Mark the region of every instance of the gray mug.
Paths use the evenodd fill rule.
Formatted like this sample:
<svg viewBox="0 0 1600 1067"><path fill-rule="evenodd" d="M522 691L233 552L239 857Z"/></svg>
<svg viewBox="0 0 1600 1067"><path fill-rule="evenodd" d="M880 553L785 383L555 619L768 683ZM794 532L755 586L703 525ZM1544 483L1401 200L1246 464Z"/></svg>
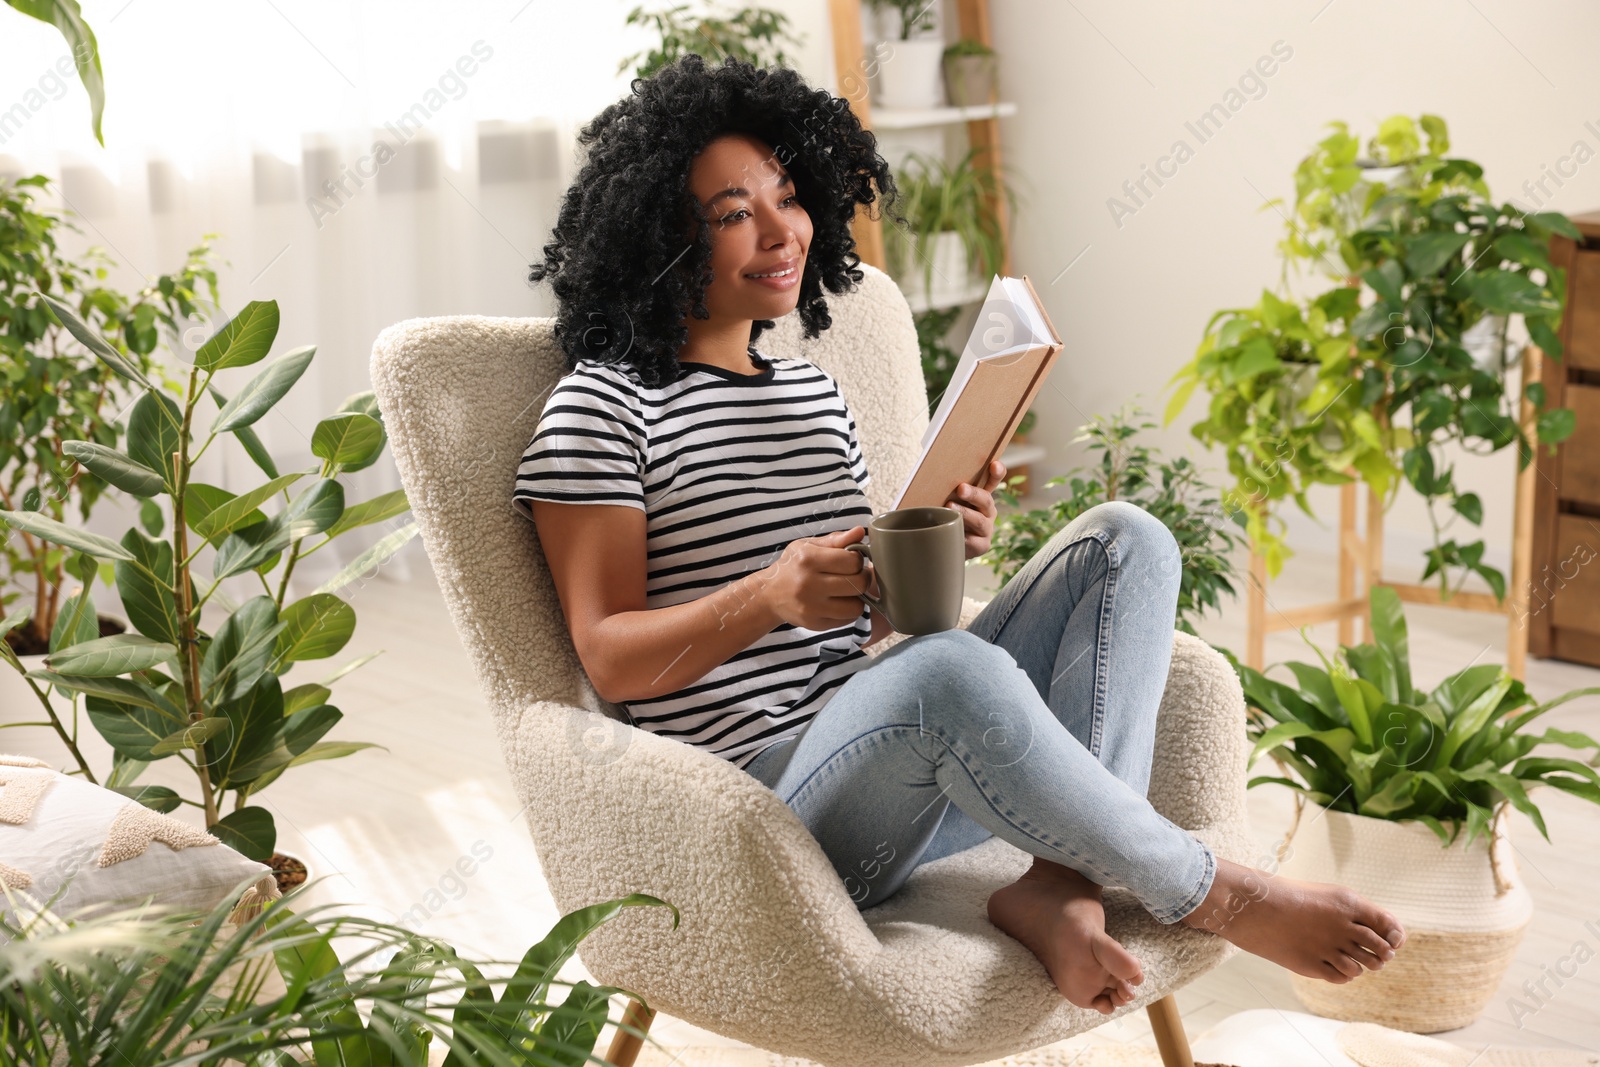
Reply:
<svg viewBox="0 0 1600 1067"><path fill-rule="evenodd" d="M861 592L860 597L886 615L895 631L912 636L956 629L963 604L965 565L965 533L961 514L952 508L926 506L897 509L875 517L867 525L867 540L843 546L869 559L877 575L880 597Z"/></svg>

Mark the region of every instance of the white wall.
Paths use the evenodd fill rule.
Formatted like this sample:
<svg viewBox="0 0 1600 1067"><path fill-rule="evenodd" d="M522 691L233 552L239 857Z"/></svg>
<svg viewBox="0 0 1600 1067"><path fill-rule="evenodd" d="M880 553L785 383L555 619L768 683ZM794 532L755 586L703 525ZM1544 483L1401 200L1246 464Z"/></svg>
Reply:
<svg viewBox="0 0 1600 1067"><path fill-rule="evenodd" d="M1014 236L1013 272L1030 274L1067 346L1036 408L1041 418L1034 437L1051 449L1052 461L1035 467L1036 485L1082 458L1070 441L1080 423L1137 396L1158 416L1166 403L1165 381L1192 355L1208 318L1220 308L1254 304L1262 287L1277 284L1283 219L1264 200L1294 195L1293 169L1336 118L1366 138L1388 114L1436 113L1449 123L1453 153L1479 161L1496 200L1570 213L1600 209L1600 156L1557 185L1546 177L1558 167L1572 174L1572 153L1600 154L1600 6L1578 0L1532 5L1499 0L1331 0L1121 4L1097 0L990 0L1003 98L1019 102L1020 114L1001 121L1005 160L1020 171L1027 200ZM1463 457L1456 476L1484 499L1488 561L1508 567L1514 454L1509 447L1490 457ZM1408 491L1389 512L1385 544L1390 578L1416 578L1431 534L1422 504ZM1289 56L1204 144L1187 127L1275 46ZM1337 496L1330 488L1312 496L1322 527L1287 505L1291 545L1333 547ZM1205 452L1187 430L1205 411L1201 392L1157 442L1224 472L1221 454ZM1183 139L1194 155L1138 206L1122 190ZM826 4L788 5L802 24L826 34ZM1113 196L1136 208L1117 222L1107 204ZM1472 540L1472 528L1461 521L1453 532ZM831 85L833 71L807 68Z"/></svg>

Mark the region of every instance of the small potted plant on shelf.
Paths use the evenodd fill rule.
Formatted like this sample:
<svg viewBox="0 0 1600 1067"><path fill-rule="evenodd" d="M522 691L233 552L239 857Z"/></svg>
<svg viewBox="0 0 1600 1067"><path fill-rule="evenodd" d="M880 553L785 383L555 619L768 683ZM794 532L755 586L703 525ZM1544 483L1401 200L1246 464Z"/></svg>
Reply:
<svg viewBox="0 0 1600 1067"><path fill-rule="evenodd" d="M1540 704L1499 664L1477 664L1457 671L1429 692L1413 684L1406 622L1396 590L1380 584L1369 591L1372 643L1343 647L1333 660L1314 647L1322 664L1288 663L1294 682L1278 681L1235 661L1250 712L1251 764L1264 753L1273 757L1283 774L1251 778L1249 787L1275 782L1295 790L1296 816L1283 846L1283 875L1347 885L1396 914L1408 929L1407 949L1385 967L1338 985L1290 975L1299 998L1317 1014L1423 1032L1459 1028L1475 1020L1498 988L1531 916L1532 902L1521 881L1508 837L1507 806L1524 813L1549 841L1542 815L1527 793L1545 785L1600 804L1600 742L1574 730L1530 728L1537 718L1575 697L1600 693L1600 686L1577 689ZM1530 754L1540 744L1595 750L1586 761Z"/></svg>
<svg viewBox="0 0 1600 1067"><path fill-rule="evenodd" d="M1089 452L1100 454L1092 466L1079 468L1045 482L1046 487L1070 484L1070 494L1044 508L1027 512L1001 511L989 551L970 562L992 568L1003 587L1052 536L1088 509L1109 500L1130 500L1163 521L1175 536L1181 550L1182 574L1175 626L1193 635L1195 622L1208 610L1220 609L1220 595L1235 596L1232 552L1240 540L1222 509L1219 500L1187 456L1169 460L1157 456L1146 443L1134 441L1139 433L1157 427L1140 408L1130 405L1109 416L1094 416L1073 441L1087 441ZM1013 509L1019 502L1012 490L1017 479L1008 476L1006 485L996 490L996 499Z"/></svg>
<svg viewBox="0 0 1600 1067"><path fill-rule="evenodd" d="M806 39L790 30L788 16L780 11L755 6L719 13L709 8L700 14L691 14L690 4L678 4L656 11L648 11L642 6L633 8L625 17L625 26L650 26L659 37L659 44L620 60L618 74L631 70L634 77L647 78L689 52L702 54L709 65L720 65L727 55L759 67L789 65L790 59L783 47L798 49Z"/></svg>
<svg viewBox="0 0 1600 1067"><path fill-rule="evenodd" d="M945 83L950 104L956 107L969 107L998 103L998 80L997 55L989 45L972 38L962 38L944 50L943 57Z"/></svg>
<svg viewBox="0 0 1600 1067"><path fill-rule="evenodd" d="M40 511L0 510L0 530L21 530L70 549L68 568L84 585L64 606L42 669L27 670L1 641L0 655L32 691L78 763L89 771L53 701L67 700L75 734L80 695L90 722L115 752L105 785L163 813L187 804L202 812L204 828L247 857L274 866L282 884L294 884L288 857L277 849L277 829L271 810L249 801L291 768L376 746L366 743L321 740L343 717L329 701L332 682L379 654L369 653L313 682L282 684L294 665L335 656L353 636L356 611L336 592L378 567L417 534L416 522L391 531L308 596L289 599L289 578L298 562L350 530L399 516L409 509L403 489L348 505L339 475L374 464L387 442L372 392L357 393L315 428L310 446L319 463L311 469L282 474L251 428L293 387L316 353L313 345L298 348L265 365L229 399L216 385L219 372L255 365L267 356L280 324L276 301L252 301L194 352L184 393L175 400L93 332L66 304L44 295L41 300L78 340L142 394L130 411L125 452L93 441L64 441L64 454L143 503L140 523L117 540L74 528ZM193 480L194 463L216 440L233 438L268 480L240 495ZM94 623L90 581L107 564L133 630L103 638ZM152 761L178 757L194 771L199 800L184 797L170 787L135 784ZM218 590L234 575L261 585L263 592L234 606ZM215 596L229 611L219 626L204 626L201 611ZM0 620L0 636L27 623L31 608L25 606ZM197 451L193 441L206 401L215 407ZM213 549L209 576L201 573L198 556ZM277 498L281 506L271 517L261 509ZM301 478L311 484L290 495Z"/></svg>
<svg viewBox="0 0 1600 1067"><path fill-rule="evenodd" d="M974 146L954 165L916 151L908 154L896 182L907 227L894 227L886 239L890 272L901 285L915 310L964 303L978 281L998 273L1003 261L1003 243L991 202L1003 194L1014 213L1018 198L1010 185L987 168L972 165L979 148Z"/></svg>
<svg viewBox="0 0 1600 1067"><path fill-rule="evenodd" d="M878 73L876 105L901 110L945 107L944 86L941 74L944 43L938 31L937 6L924 0L869 0L870 9L881 19L886 13L895 23L896 38L877 44L877 52L881 59Z"/></svg>
<svg viewBox="0 0 1600 1067"><path fill-rule="evenodd" d="M679 909L643 892L585 907L567 914L519 960L465 959L445 941L326 904L301 907L301 891L263 904L250 919L229 925L235 892L209 911L177 910L160 905L59 916L44 908L20 909L16 926L0 921L0 1039L0 1061L10 1064L107 1063L87 1050L111 1048L120 1067L158 1067L179 1063L272 1065L388 1065L408 1067L588 1062L609 1016L610 996L620 993L644 1001L629 989L555 978L585 937L625 907L658 906L671 908L676 929Z"/></svg>

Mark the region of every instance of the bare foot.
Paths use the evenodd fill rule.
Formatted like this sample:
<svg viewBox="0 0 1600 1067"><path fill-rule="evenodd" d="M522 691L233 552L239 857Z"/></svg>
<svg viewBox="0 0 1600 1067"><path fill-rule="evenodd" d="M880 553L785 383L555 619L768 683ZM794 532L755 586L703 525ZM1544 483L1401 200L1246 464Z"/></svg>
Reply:
<svg viewBox="0 0 1600 1067"><path fill-rule="evenodd" d="M1072 1004L1109 1014L1135 997L1133 986L1144 982L1140 961L1105 933L1101 886L1074 870L1037 858L1033 867L1016 882L998 890L988 899L988 916L995 925L1025 945L1042 962L1063 996Z"/></svg>
<svg viewBox="0 0 1600 1067"><path fill-rule="evenodd" d="M1394 916L1346 886L1293 879L1236 864L1218 856L1215 880L1202 903L1181 920L1184 924L1218 934L1238 947L1277 963L1301 975L1343 985L1367 969L1380 970L1405 942L1405 930Z"/></svg>

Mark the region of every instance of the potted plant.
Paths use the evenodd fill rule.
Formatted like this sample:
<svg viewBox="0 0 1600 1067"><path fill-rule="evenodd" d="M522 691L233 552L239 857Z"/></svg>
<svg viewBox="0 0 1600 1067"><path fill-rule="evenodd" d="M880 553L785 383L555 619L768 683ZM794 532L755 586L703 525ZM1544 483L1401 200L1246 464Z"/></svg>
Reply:
<svg viewBox="0 0 1600 1067"><path fill-rule="evenodd" d="M924 0L868 0L870 9L881 18L886 12L896 23L897 39L878 45L876 52L884 58L879 69L877 103L881 107L896 109L927 109L945 106L944 86L941 74L944 43L937 29L937 6Z"/></svg>
<svg viewBox="0 0 1600 1067"><path fill-rule="evenodd" d="M967 107L998 103L998 80L997 55L989 45L975 39L963 37L945 49L943 53L943 69L948 99L952 106Z"/></svg>
<svg viewBox="0 0 1600 1067"><path fill-rule="evenodd" d="M250 800L292 767L375 747L367 743L321 740L343 716L329 701L333 681L378 655L374 652L303 685L282 684L294 665L334 657L355 632L355 610L335 593L389 558L418 532L414 521L386 535L310 594L290 601L288 580L298 562L352 529L391 519L409 510L403 489L349 505L338 475L374 464L387 442L372 392L357 393L317 425L310 444L318 465L282 475L251 429L293 386L315 355L314 345L298 348L269 363L229 398L216 386L219 372L255 365L268 355L279 326L277 303L252 301L195 352L183 395L175 401L102 340L65 304L42 294L42 301L85 346L143 392L129 414L126 452L90 440L64 442L64 453L123 491L156 506L156 524L131 528L119 541L80 530L38 511L0 510L2 522L72 549L68 569L86 579L55 627L44 669L27 671L24 678L63 735L51 696L61 694L75 710L81 694L91 723L115 752L106 785L163 812L188 804L203 812L204 828L247 857L281 868L273 813ZM192 479L195 459L225 436L235 439L268 480L239 495ZM102 638L94 626L88 580L108 563L134 631ZM135 785L151 761L177 756L195 772L198 800L167 787ZM237 605L215 627L204 624L201 611L233 575L261 584L263 592ZM197 451L193 444L205 400L216 406ZM26 623L29 607L0 619L0 634ZM196 558L208 547L214 551L207 575ZM281 508L269 517L261 507L281 496ZM13 670L24 669L7 648L0 648ZM235 794L231 812L223 807L228 792ZM162 535L170 513L171 536Z"/></svg>
<svg viewBox="0 0 1600 1067"><path fill-rule="evenodd" d="M896 183L907 227L891 230L898 239L887 241L890 271L913 303L932 308L961 302L977 279L994 276L1003 264L1003 243L991 202L1003 194L1014 213L1018 197L1007 182L989 169L972 165L979 148L974 146L955 164L917 152L909 152Z"/></svg>
<svg viewBox="0 0 1600 1067"><path fill-rule="evenodd" d="M1477 664L1458 671L1428 692L1413 684L1406 623L1397 591L1378 584L1369 591L1373 643L1342 647L1333 661L1316 648L1321 664L1289 663L1292 685L1235 662L1249 709L1250 764L1267 752L1284 773L1250 779L1249 787L1274 782L1296 790L1297 812L1282 873L1296 878L1343 883L1396 914L1408 929L1407 949L1386 967L1337 985L1291 975L1299 998L1317 1014L1423 1032L1451 1029L1472 1023L1499 985L1531 916L1531 903L1508 844L1507 805L1525 814L1549 841L1543 818L1527 793L1546 785L1600 804L1600 742L1578 731L1530 728L1546 712L1576 697L1600 693L1600 686L1577 689L1540 704L1501 665ZM1587 761L1530 754L1539 744L1596 750ZM1302 819L1301 805L1315 810Z"/></svg>
<svg viewBox="0 0 1600 1067"><path fill-rule="evenodd" d="M643 6L633 8L625 17L625 25L650 26L660 38L659 44L621 59L617 72L621 74L631 68L635 77L647 78L687 53L705 54L709 50L708 65L719 65L728 55L758 67L789 65L790 58L783 50L785 46L798 49L806 39L790 32L788 15L776 10L752 7L717 13L708 7L704 13L690 14L691 4L677 4L659 11L647 12Z"/></svg>
<svg viewBox="0 0 1600 1067"><path fill-rule="evenodd" d="M1338 257L1333 273L1348 272L1347 283L1306 303L1280 299L1271 310L1289 306L1314 336L1321 368L1312 398L1291 407L1331 426L1293 427L1263 392L1284 382L1265 348L1255 344L1252 357L1212 320L1195 360L1177 372L1166 420L1173 419L1199 381L1213 394L1209 416L1191 429L1201 440L1226 446L1250 520L1249 532L1275 576L1288 553L1278 532L1268 529L1274 502L1289 494L1310 514L1302 492L1313 482L1366 481L1387 509L1403 481L1425 498L1433 531L1422 580L1437 576L1446 600L1476 573L1499 599L1505 594L1505 576L1483 561L1484 542L1459 543L1438 519L1438 505L1475 526L1483 520L1481 498L1455 485L1446 443L1485 456L1515 442L1521 469L1532 459L1534 442L1553 445L1571 434L1576 423L1570 409L1545 409L1542 385L1528 382L1520 396L1506 388L1503 332L1493 321L1480 329L1490 340L1475 356L1469 332L1487 316L1520 314L1531 338L1554 359L1562 354L1556 333L1565 300L1565 274L1551 265L1545 246L1551 234L1577 235L1570 222L1556 213L1525 214L1510 204L1494 205L1476 162L1444 155L1450 144L1443 119L1425 115L1419 123L1404 115L1389 118L1372 141L1372 153L1390 171L1383 181L1362 182L1355 141L1340 124L1297 171L1297 204L1281 246L1287 261ZM1347 455L1353 430L1367 446ZM1519 417L1522 396L1530 402L1530 418ZM1306 435L1324 434L1312 449L1304 447ZM1273 370L1261 379L1250 369L1257 365ZM1319 401L1342 398L1324 412Z"/></svg>
<svg viewBox="0 0 1600 1067"><path fill-rule="evenodd" d="M1156 456L1136 435L1157 425L1140 409L1130 405L1109 416L1094 416L1073 441L1088 441L1088 451L1100 454L1091 466L1078 468L1045 482L1047 488L1070 483L1070 494L1045 508L1025 512L1001 511L989 551L971 561L992 568L1003 587L1054 534L1091 507L1109 500L1130 500L1163 521L1173 533L1181 550L1182 574L1175 625L1186 632L1195 634L1194 623L1209 609L1220 609L1220 595L1235 595L1232 553L1240 538L1228 524L1217 500L1187 456L1169 460ZM1005 486L996 489L995 497L1012 509L1019 503L1011 488L1018 479L1008 476Z"/></svg>
<svg viewBox="0 0 1600 1067"><path fill-rule="evenodd" d="M1358 311L1358 291L1341 286L1302 306L1264 290L1254 307L1225 309L1213 315L1194 357L1167 384L1178 386L1166 408L1164 425L1176 418L1196 386L1204 384L1211 397L1206 416L1191 427L1191 434L1206 445L1223 445L1235 484L1223 494L1227 511L1243 516L1246 534L1265 559L1268 572L1275 577L1289 553L1274 505L1288 497L1310 515L1306 492L1312 484L1343 484L1359 476L1384 491L1400 475L1390 456L1387 429L1372 414L1385 381L1356 362L1349 324Z"/></svg>
<svg viewBox="0 0 1600 1067"><path fill-rule="evenodd" d="M35 292L72 302L97 338L148 375L159 370L151 357L165 331L170 345L200 307L202 282L217 294L208 233L177 272L159 277L132 298L99 283L111 262L101 247L90 248L81 263L63 257L56 248L61 231L80 231L67 215L33 209L34 190L47 188L50 178L39 175L0 182L0 290L17 295L0 308L0 507L41 512L63 522L70 507L85 523L109 486L103 479L72 461L62 450L65 441L83 440L114 448L124 431L119 417L133 397L123 382L103 361L91 357L76 338L49 314ZM10 651L35 668L48 648L66 592L66 547L24 531L0 546L0 616L23 598L31 604L29 622L6 637ZM8 673L0 681L0 700L10 706L33 699ZM110 613L98 613L95 622L102 636L126 631L127 621ZM166 388L180 388L171 378L163 378Z"/></svg>
<svg viewBox="0 0 1600 1067"><path fill-rule="evenodd" d="M81 264L62 257L57 250L58 231L82 232L66 215L32 209L33 188L46 188L51 179L39 174L11 182L0 178L0 290L20 293L22 300L0 310L0 506L47 511L59 520L74 503L85 522L107 487L103 480L62 460L61 441L79 439L114 445L122 429L114 414L132 398L113 371L87 353L29 292L37 289L62 300L72 297L98 336L146 373L153 372L150 356L159 341L158 326L174 335L198 308L197 289L203 279L215 289L215 275L207 263L212 251L205 242L190 251L187 264L175 274L162 276L132 299L97 283L112 263L100 247L90 248ZM43 651L62 599L62 549L27 535L4 545L5 582L0 585L0 609L29 594L35 606L30 625L12 636L13 649L26 656ZM117 633L115 620L104 619L101 627Z"/></svg>
<svg viewBox="0 0 1600 1067"><path fill-rule="evenodd" d="M17 926L0 925L0 1061L35 1064L103 1062L93 1050L112 1049L123 1067L163 1067L177 1063L331 1067L356 1064L414 1067L588 1062L608 1017L610 996L631 990L555 978L583 938L626 906L670 907L676 928L678 908L640 892L569 912L518 961L464 959L447 942L356 914L327 914L334 904L298 908L299 892L265 903L251 918L225 930L233 895L208 912L177 911L156 906L62 917L41 909ZM567 987L557 1004L555 987Z"/></svg>

